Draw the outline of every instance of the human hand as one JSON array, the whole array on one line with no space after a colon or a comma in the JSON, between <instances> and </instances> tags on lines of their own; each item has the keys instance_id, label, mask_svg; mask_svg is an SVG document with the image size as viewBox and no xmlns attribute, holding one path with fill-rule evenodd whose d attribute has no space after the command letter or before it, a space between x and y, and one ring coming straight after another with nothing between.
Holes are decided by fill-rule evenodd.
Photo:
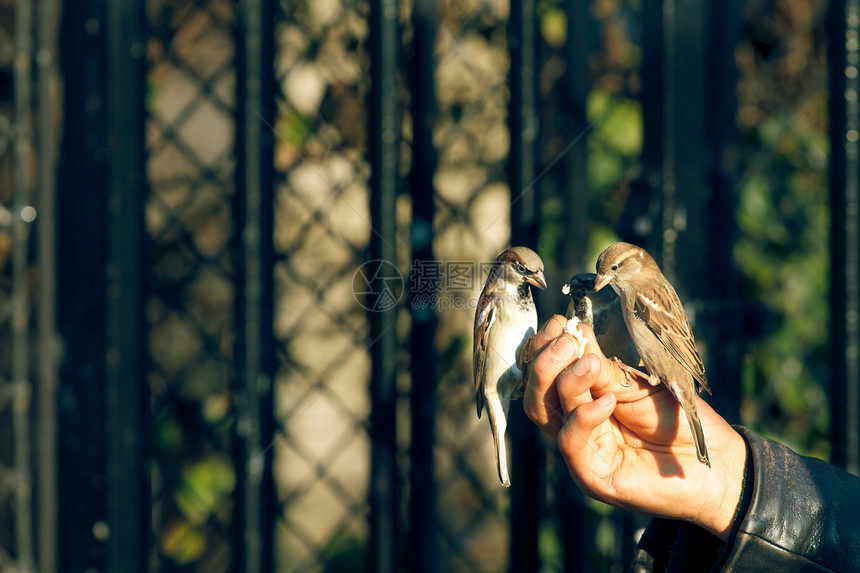
<instances>
[{"instance_id":1,"label":"human hand","mask_svg":"<svg viewBox=\"0 0 860 573\"><path fill-rule=\"evenodd\" d=\"M551 437L555 438L575 482L588 496L633 511L692 522L725 539L728 534L741 493L746 447L740 435L705 402L699 399L697 405L711 454L712 468L699 463L692 438L677 401L663 385L655 386L636 380L629 386L622 370L603 355L590 328L581 324L578 328L587 339L585 354L577 361L578 343L572 335L562 332L567 320L557 315L549 320L535 336L528 349L530 373L524 396L524 409L529 418Z\"/></svg>"}]
</instances>

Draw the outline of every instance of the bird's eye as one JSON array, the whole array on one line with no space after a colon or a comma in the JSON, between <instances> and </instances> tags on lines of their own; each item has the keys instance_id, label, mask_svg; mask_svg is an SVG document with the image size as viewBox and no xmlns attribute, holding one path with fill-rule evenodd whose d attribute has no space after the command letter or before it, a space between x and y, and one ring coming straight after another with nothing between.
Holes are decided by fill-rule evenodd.
<instances>
[{"instance_id":1,"label":"bird's eye","mask_svg":"<svg viewBox=\"0 0 860 573\"><path fill-rule=\"evenodd\" d=\"M612 265L611 269L612 271L616 271L618 269L618 265L616 264L614 265Z\"/></svg>"},{"instance_id":2,"label":"bird's eye","mask_svg":"<svg viewBox=\"0 0 860 573\"><path fill-rule=\"evenodd\" d=\"M517 268L519 272L524 273L525 273L527 269L526 268L522 263L517 263Z\"/></svg>"}]
</instances>

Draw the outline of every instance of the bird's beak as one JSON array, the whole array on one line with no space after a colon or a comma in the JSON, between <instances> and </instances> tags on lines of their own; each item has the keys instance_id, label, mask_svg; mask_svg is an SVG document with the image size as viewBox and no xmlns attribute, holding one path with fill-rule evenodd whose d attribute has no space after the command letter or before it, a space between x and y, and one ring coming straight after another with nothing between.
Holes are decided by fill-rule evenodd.
<instances>
[{"instance_id":1,"label":"bird's beak","mask_svg":"<svg viewBox=\"0 0 860 573\"><path fill-rule=\"evenodd\" d=\"M526 277L526 281L534 286L543 290L547 288L547 283L543 271L539 271L535 273Z\"/></svg>"},{"instance_id":2,"label":"bird's beak","mask_svg":"<svg viewBox=\"0 0 860 573\"><path fill-rule=\"evenodd\" d=\"M605 286L613 281L613 276L601 274L597 274L595 279L594 286L594 291L596 292L600 290Z\"/></svg>"}]
</instances>

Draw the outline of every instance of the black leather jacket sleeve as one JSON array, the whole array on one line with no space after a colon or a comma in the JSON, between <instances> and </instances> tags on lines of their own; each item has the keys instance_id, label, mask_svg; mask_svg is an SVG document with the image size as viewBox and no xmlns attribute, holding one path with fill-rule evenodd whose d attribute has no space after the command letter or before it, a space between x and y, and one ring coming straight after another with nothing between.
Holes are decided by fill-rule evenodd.
<instances>
[{"instance_id":1,"label":"black leather jacket sleeve","mask_svg":"<svg viewBox=\"0 0 860 573\"><path fill-rule=\"evenodd\" d=\"M749 506L742 515L738 515L729 538L724 545L700 528L686 524L669 527L670 520L654 519L644 533L634 556L633 569L639 571L703 570L757 572L860 571L860 478L817 459L801 456L788 448L742 427L735 427L749 445L747 464L752 463L750 474L752 485L744 484ZM698 556L719 554L691 567L681 567L678 558L688 555L692 547L699 547Z\"/></svg>"}]
</instances>

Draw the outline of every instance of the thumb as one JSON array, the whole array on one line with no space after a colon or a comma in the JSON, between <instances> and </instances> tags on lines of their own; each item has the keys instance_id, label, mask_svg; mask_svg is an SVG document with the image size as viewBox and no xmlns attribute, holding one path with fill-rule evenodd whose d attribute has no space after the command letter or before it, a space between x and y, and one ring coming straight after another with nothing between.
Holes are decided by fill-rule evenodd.
<instances>
[{"instance_id":1,"label":"thumb","mask_svg":"<svg viewBox=\"0 0 860 573\"><path fill-rule=\"evenodd\" d=\"M572 475L583 474L589 467L595 463L606 465L611 457L609 452L599 450L595 440L599 433L596 431L601 424L607 421L614 411L617 402L614 393L608 392L596 400L585 403L575 408L558 434L558 446L570 470ZM607 468L601 468L600 474L605 472Z\"/></svg>"}]
</instances>

